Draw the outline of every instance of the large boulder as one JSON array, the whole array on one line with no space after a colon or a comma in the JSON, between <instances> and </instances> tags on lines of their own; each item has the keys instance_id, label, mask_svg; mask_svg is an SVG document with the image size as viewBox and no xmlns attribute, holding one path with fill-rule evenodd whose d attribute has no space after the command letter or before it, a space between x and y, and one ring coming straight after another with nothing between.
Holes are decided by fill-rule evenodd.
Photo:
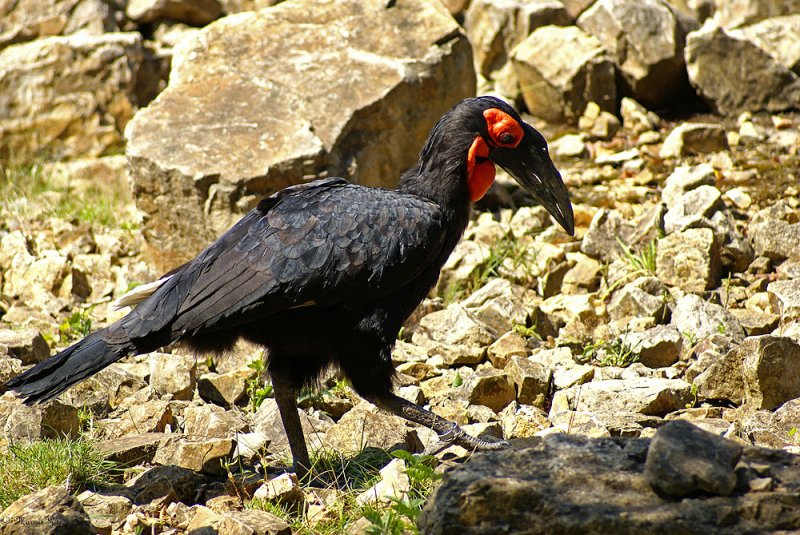
<instances>
[{"instance_id":1,"label":"large boulder","mask_svg":"<svg viewBox=\"0 0 800 535\"><path fill-rule=\"evenodd\" d=\"M779 1L771 0L717 0L717 9L713 18L722 26L726 28L735 28L751 24L772 17L795 14L800 13L800 0L783 0Z\"/></svg>"},{"instance_id":2,"label":"large boulder","mask_svg":"<svg viewBox=\"0 0 800 535\"><path fill-rule=\"evenodd\" d=\"M732 115L746 111L780 111L797 107L800 97L800 78L779 60L755 43L741 30L726 30L710 19L698 30L687 35L686 60L690 82L710 105L719 112L726 115Z\"/></svg>"},{"instance_id":3,"label":"large boulder","mask_svg":"<svg viewBox=\"0 0 800 535\"><path fill-rule=\"evenodd\" d=\"M80 34L46 38L8 47L0 51L0 160L13 156L19 158L43 152L52 157L96 156L120 152L124 146L122 131L138 107L146 103L154 94L156 82L149 69L140 33Z\"/></svg>"},{"instance_id":4,"label":"large boulder","mask_svg":"<svg viewBox=\"0 0 800 535\"><path fill-rule=\"evenodd\" d=\"M685 69L683 51L685 43L686 30L669 6L660 0L599 0L583 13L577 22L582 29L597 38L616 60L618 66L632 96L647 106L659 106L685 97L690 91Z\"/></svg>"},{"instance_id":5,"label":"large boulder","mask_svg":"<svg viewBox=\"0 0 800 535\"><path fill-rule=\"evenodd\" d=\"M138 112L127 128L129 164L138 206L146 215L144 230L149 242L162 253L175 252L172 261L191 256L222 232L264 196L298 182L328 176L341 176L368 186L394 186L402 171L414 163L431 127L450 106L476 92L470 45L442 4L420 0L397 3L328 0L314 3L288 2L257 12L243 13L221 19L182 41L175 47L169 85L150 106Z\"/></svg>"},{"instance_id":6,"label":"large boulder","mask_svg":"<svg viewBox=\"0 0 800 535\"><path fill-rule=\"evenodd\" d=\"M734 443L696 428L685 422L670 422L657 432L652 442L644 439L619 437L593 439L575 435L554 434L541 439L520 439L516 448L476 454L469 461L445 473L443 482L428 501L418 522L419 532L433 535L456 533L468 535L495 533L560 533L699 534L796 532L800 527L800 502L796 490L799 480L800 457L783 451L752 447L743 449Z\"/></svg>"},{"instance_id":7,"label":"large boulder","mask_svg":"<svg viewBox=\"0 0 800 535\"><path fill-rule=\"evenodd\" d=\"M526 107L532 114L553 122L577 122L589 102L596 102L603 111L615 112L617 101L614 64L599 40L576 27L559 27L550 25L537 29L512 51L512 60Z\"/></svg>"}]
</instances>

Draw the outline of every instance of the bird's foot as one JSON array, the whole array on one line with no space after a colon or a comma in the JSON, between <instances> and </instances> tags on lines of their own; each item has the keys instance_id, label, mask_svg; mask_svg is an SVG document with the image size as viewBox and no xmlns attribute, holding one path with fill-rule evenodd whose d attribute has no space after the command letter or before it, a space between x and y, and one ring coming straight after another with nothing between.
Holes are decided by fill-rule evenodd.
<instances>
[{"instance_id":1,"label":"bird's foot","mask_svg":"<svg viewBox=\"0 0 800 535\"><path fill-rule=\"evenodd\" d=\"M431 454L435 454L452 445L457 445L472 451L490 451L503 449L511 445L503 440L493 441L489 441L469 435L460 428L457 424L453 423L450 429L438 436L439 442L431 449L435 450Z\"/></svg>"}]
</instances>

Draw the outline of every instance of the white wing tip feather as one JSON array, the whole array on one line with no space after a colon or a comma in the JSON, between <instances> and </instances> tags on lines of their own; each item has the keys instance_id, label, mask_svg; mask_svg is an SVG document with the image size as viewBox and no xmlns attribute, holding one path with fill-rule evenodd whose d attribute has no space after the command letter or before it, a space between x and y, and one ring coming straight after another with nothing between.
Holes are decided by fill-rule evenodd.
<instances>
[{"instance_id":1,"label":"white wing tip feather","mask_svg":"<svg viewBox=\"0 0 800 535\"><path fill-rule=\"evenodd\" d=\"M169 280L172 276L169 276L144 284L137 286L130 291L120 297L112 303L112 310L118 310L127 306L135 306L142 302L152 295L156 290Z\"/></svg>"}]
</instances>

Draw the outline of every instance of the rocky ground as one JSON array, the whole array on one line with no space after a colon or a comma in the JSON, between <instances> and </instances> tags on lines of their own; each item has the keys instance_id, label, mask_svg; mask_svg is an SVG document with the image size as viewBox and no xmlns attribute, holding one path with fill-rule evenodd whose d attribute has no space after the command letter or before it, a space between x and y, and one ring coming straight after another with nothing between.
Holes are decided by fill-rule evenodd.
<instances>
[{"instance_id":1,"label":"rocky ground","mask_svg":"<svg viewBox=\"0 0 800 535\"><path fill-rule=\"evenodd\" d=\"M418 1L375 16L380 47L359 33L361 17L355 3L287 3L253 14L254 4L209 1L131 2L121 12L104 3L51 1L44 16L22 1L0 23L0 85L3 170L0 239L0 383L89 332L125 315L112 302L203 245L263 195L295 179L340 174L373 185L388 185L413 158L431 123L455 100L478 92L498 92L537 115L528 119L543 130L573 198L577 236L567 236L503 176L481 204L434 291L404 327L394 352L399 394L459 423L472 434L507 438L511 450L473 457L453 446L426 458L379 451L435 452L436 436L364 404L336 374L301 401L308 442L318 453L318 481L306 486L280 471L288 450L258 348L245 346L210 359L176 348L122 360L43 407L25 407L7 392L0 399L3 489L33 477L8 468L24 446L60 437L86 441L116 468L101 484L59 479L16 494L0 492L0 533L82 532L121 533L349 533L406 531L442 471L449 471L418 522L424 533L564 532L651 533L743 533L800 529L800 131L797 36L799 6L777 13L765 2L673 2L582 1L448 3L465 30L438 4ZM262 59L264 28L322 54L290 21L299 13L331 21L314 36L332 56L311 66L300 52L281 63ZM342 83L324 95L310 83L292 85L291 72ZM661 28L662 40L626 23L634 12ZM343 98L353 69L363 73L365 89ZM732 46L745 68L735 76L724 70ZM400 133L391 127L412 107L414 128ZM283 117L265 102L293 103ZM413 40L391 30L402 23L413 29ZM244 11L199 31L198 27L233 11ZM393 497L414 505L411 512L399 509Z\"/></svg>"}]
</instances>

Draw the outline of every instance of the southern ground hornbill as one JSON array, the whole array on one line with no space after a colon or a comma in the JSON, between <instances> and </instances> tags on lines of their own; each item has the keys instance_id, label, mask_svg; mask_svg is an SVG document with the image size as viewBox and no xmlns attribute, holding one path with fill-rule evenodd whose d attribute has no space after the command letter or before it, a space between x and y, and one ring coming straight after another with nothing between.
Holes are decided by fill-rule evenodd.
<instances>
[{"instance_id":1,"label":"southern ground hornbill","mask_svg":"<svg viewBox=\"0 0 800 535\"><path fill-rule=\"evenodd\" d=\"M495 163L507 171L572 235L574 223L568 192L548 154L545 139L507 104L492 97L463 100L444 115L430 133L417 164L403 175L396 190L373 189L330 178L290 187L267 198L193 260L158 281L153 292L123 319L94 333L6 383L30 403L47 400L125 356L146 353L178 341L202 352L229 350L238 338L244 338L268 348L268 368L296 470L305 475L309 459L296 404L299 388L313 384L331 365L340 368L360 395L381 408L434 430L444 440L472 449L493 449L500 445L472 437L448 421L392 393L393 368L390 354L402 323L435 285L441 268L465 230L473 201L480 199L495 180Z\"/></svg>"}]
</instances>

